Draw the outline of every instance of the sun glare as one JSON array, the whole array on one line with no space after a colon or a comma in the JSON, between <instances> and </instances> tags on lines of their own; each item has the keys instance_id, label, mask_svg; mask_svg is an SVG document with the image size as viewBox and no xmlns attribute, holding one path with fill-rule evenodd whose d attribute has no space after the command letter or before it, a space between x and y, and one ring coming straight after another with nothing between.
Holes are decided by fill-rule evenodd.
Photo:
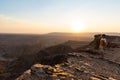
<instances>
[{"instance_id":1,"label":"sun glare","mask_svg":"<svg viewBox=\"0 0 120 80\"><path fill-rule=\"evenodd\" d=\"M83 32L84 28L84 25L81 23L73 23L71 27L73 32L77 33L82 32Z\"/></svg>"}]
</instances>

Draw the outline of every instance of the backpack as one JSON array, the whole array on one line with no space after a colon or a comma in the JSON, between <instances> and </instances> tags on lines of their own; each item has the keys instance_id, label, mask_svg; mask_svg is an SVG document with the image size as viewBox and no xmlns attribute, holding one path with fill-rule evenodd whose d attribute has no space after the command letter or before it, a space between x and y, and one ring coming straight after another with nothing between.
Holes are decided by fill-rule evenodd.
<instances>
[{"instance_id":1,"label":"backpack","mask_svg":"<svg viewBox=\"0 0 120 80\"><path fill-rule=\"evenodd\" d=\"M100 42L101 47L102 46L106 46L106 43L104 39L101 39Z\"/></svg>"}]
</instances>

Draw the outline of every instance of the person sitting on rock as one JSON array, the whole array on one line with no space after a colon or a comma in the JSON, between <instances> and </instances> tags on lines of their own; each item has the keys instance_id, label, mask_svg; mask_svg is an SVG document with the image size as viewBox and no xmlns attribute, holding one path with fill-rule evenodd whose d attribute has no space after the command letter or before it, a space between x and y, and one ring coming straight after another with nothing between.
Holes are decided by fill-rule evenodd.
<instances>
[{"instance_id":1,"label":"person sitting on rock","mask_svg":"<svg viewBox=\"0 0 120 80\"><path fill-rule=\"evenodd\" d=\"M107 45L106 35L104 34L101 35L100 43L99 47L102 58L104 57L105 52L105 48Z\"/></svg>"}]
</instances>

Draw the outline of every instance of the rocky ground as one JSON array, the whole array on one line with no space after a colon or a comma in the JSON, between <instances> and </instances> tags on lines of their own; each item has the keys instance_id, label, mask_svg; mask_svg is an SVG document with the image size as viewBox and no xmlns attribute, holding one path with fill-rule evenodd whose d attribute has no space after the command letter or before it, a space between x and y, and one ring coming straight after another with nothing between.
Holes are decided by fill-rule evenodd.
<instances>
[{"instance_id":1,"label":"rocky ground","mask_svg":"<svg viewBox=\"0 0 120 80\"><path fill-rule=\"evenodd\" d=\"M3 78L3 75L0 79L1 80L120 80L120 75L119 77L120 71L120 45L119 40L120 42L120 37L118 36L107 36L108 41L109 43L105 51L105 53L106 53L104 58L101 58L101 56L99 50L97 50L96 42L99 35L97 35L97 38L95 35L95 39L89 44L82 46L78 47L79 42L74 42L72 41L72 44L77 44L77 48L75 50L71 44L70 45L71 41L65 43L50 47L44 49L39 51L37 54L33 55L24 55L18 58L17 60L13 61L6 65L6 72L5 72L8 76L5 75Z\"/></svg>"},{"instance_id":2,"label":"rocky ground","mask_svg":"<svg viewBox=\"0 0 120 80\"><path fill-rule=\"evenodd\" d=\"M110 60L105 57L104 59L100 58L99 57L101 56L94 54L92 54L84 52L79 52L81 53L69 53L69 58L66 59L68 60L60 64L58 64L54 66L38 64L33 65L33 66L22 75L18 78L15 80L24 80L22 79L27 80L120 80L120 75L119 77L120 71L120 64L115 62L110 59Z\"/></svg>"}]
</instances>

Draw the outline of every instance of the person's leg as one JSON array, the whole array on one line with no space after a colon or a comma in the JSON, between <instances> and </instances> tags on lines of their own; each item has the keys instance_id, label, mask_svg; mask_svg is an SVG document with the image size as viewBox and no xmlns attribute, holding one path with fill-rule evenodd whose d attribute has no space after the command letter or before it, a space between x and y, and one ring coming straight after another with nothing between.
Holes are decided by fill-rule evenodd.
<instances>
[{"instance_id":1,"label":"person's leg","mask_svg":"<svg viewBox=\"0 0 120 80\"><path fill-rule=\"evenodd\" d=\"M101 58L104 58L104 51L103 46L100 46L100 52Z\"/></svg>"}]
</instances>

